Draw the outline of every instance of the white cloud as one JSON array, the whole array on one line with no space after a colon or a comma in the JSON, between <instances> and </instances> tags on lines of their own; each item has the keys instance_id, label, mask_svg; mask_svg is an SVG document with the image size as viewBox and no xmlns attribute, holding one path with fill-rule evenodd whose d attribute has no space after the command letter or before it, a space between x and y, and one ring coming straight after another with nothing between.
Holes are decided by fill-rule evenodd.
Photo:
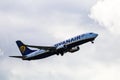
<instances>
[{"instance_id":1,"label":"white cloud","mask_svg":"<svg viewBox=\"0 0 120 80\"><path fill-rule=\"evenodd\" d=\"M36 62L27 62L16 59L8 58L8 56L13 55L21 55L15 43L15 41L19 39L23 41L24 43L38 45L44 45L55 44L55 42L58 42L62 40L67 39L76 35L78 35L82 33L87 32L85 28L83 27L85 26L83 22L85 22L87 18L84 19L84 17L87 13L90 7L89 6L95 2L84 0L79 0L81 1L76 0L72 0L64 1L66 0L58 1L53 0L51 1L46 0L42 1L38 0L34 1L28 1L30 0L25 1L23 0L17 1L13 0L11 1L5 0L7 1L0 1L1 6L0 13L0 37L1 35L0 43L0 47L5 51L5 55L1 58L0 56L0 67L1 65L0 73L0 77L4 80L7 78L7 80L33 80L33 79L37 80L41 79L42 80L57 80L68 80L79 79L78 75L74 72L74 68L76 68L76 67L73 66L80 65L76 62L71 62L71 58L75 59L72 56L72 54L67 55L67 54L63 57L54 56L43 60L39 60ZM80 72L79 68L78 67L75 71L79 70L78 73ZM76 56L78 61L79 60L79 56ZM72 65L72 63L76 64L77 65ZM70 56L70 58L66 57ZM73 68L69 67L72 66Z\"/></svg>"},{"instance_id":2,"label":"white cloud","mask_svg":"<svg viewBox=\"0 0 120 80\"><path fill-rule=\"evenodd\" d=\"M119 38L116 39L115 36L111 41L111 34L107 33L105 29L98 26L100 25L94 23L90 18L89 20L88 14L92 5L97 1L95 0L63 0L59 1L53 0L43 0L45 1L38 0L32 1L34 0L22 0L18 1L12 0L13 1L3 0L5 1L0 1L0 7L1 5L0 12L0 39L0 48L5 51L5 55L2 57L0 57L0 78L4 80L41 80L81 80L99 80L100 77L103 80L109 79L112 80L116 78L119 79L120 77L116 76L118 73L119 75L119 51L118 53L119 47L118 49ZM8 56L13 55L20 55L20 53L15 43L16 40L19 39L23 41L24 43L38 45L49 45L69 38L82 33L89 32L93 32L91 31L100 33L99 34L98 38L95 40L95 44L93 45L89 43L85 45L80 45L81 49L80 51L73 54L67 53L62 57L60 56L51 56L51 57L36 61L23 61L19 59L8 58ZM113 62L117 62L115 64L111 63ZM117 40L115 44L114 45L115 40ZM108 66L106 64L109 62ZM114 72L115 74L114 76L113 74ZM108 59L109 61L106 60Z\"/></svg>"},{"instance_id":3,"label":"white cloud","mask_svg":"<svg viewBox=\"0 0 120 80\"><path fill-rule=\"evenodd\" d=\"M81 79L84 80L102 80L100 79L105 80L107 79L112 80L119 80L120 78L119 76L120 72L120 68L119 70L120 65L115 63L100 63L100 62L87 60L87 64L86 62L82 61L77 61L77 64L79 65L76 65L69 63L66 64L64 60L66 60L66 62L69 62L69 59L71 62L71 58L62 60L63 61L59 61L56 57L53 62L49 57L49 59L36 61L24 61L24 62L20 60L16 59L13 60L9 59L4 59L4 60L0 62L1 67L0 72L1 72L0 75L0 77L7 77L8 80L24 80L28 79L33 80L33 79L40 80L38 79L51 80L55 79L62 80L60 79L66 80L64 79L77 80ZM84 62L83 64L79 63L80 62ZM63 59L62 56L60 60ZM73 60L75 59L73 58L72 58ZM1 74L5 74L3 75L1 75Z\"/></svg>"},{"instance_id":4,"label":"white cloud","mask_svg":"<svg viewBox=\"0 0 120 80\"><path fill-rule=\"evenodd\" d=\"M120 0L98 0L98 2L93 6L91 10L91 14L90 17L96 21L101 25L105 26L109 31L115 34L120 34L120 10L119 12L120 4Z\"/></svg>"}]
</instances>

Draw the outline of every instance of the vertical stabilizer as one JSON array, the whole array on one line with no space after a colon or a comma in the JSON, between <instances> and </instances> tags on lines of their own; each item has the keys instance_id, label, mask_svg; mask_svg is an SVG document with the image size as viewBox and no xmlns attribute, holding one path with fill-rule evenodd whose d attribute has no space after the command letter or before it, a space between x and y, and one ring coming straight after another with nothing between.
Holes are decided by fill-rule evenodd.
<instances>
[{"instance_id":1,"label":"vertical stabilizer","mask_svg":"<svg viewBox=\"0 0 120 80\"><path fill-rule=\"evenodd\" d=\"M26 45L19 40L17 40L16 43L22 55L24 56L33 52L35 51L30 49L26 46Z\"/></svg>"}]
</instances>

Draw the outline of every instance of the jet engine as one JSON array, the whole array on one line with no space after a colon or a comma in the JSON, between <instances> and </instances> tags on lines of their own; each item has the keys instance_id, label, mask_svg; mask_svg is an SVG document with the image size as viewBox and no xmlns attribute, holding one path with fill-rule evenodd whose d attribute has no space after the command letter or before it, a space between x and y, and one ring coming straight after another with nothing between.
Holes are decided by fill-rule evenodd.
<instances>
[{"instance_id":1,"label":"jet engine","mask_svg":"<svg viewBox=\"0 0 120 80\"><path fill-rule=\"evenodd\" d=\"M73 53L74 52L78 51L80 48L77 46L78 47L74 47L69 50L69 52Z\"/></svg>"}]
</instances>

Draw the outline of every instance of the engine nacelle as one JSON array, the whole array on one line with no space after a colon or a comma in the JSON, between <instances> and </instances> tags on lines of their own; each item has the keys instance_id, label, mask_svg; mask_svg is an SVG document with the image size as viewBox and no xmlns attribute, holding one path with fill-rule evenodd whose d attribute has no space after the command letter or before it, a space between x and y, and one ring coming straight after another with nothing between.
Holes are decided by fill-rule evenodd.
<instances>
[{"instance_id":1,"label":"engine nacelle","mask_svg":"<svg viewBox=\"0 0 120 80\"><path fill-rule=\"evenodd\" d=\"M72 53L77 51L81 48L78 47L74 47L70 49L70 50L68 51Z\"/></svg>"}]
</instances>

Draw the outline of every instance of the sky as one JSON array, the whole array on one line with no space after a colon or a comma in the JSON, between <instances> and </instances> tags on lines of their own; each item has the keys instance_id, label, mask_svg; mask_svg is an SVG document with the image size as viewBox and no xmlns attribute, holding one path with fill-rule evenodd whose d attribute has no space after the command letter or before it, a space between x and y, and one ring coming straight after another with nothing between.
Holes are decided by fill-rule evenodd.
<instances>
[{"instance_id":1,"label":"sky","mask_svg":"<svg viewBox=\"0 0 120 80\"><path fill-rule=\"evenodd\" d=\"M118 0L62 0L18 0L20 1L12 0L0 0L0 79L3 80L59 80L120 80L120 56L119 52L120 42L120 10L119 12L120 5L120 1ZM9 58L8 56L15 55L21 55L16 45L15 40L21 40L25 43L28 44L44 46L50 46L56 43L87 32L92 32L100 34L96 39L94 44L89 43L83 44L85 45L80 45L80 51L73 53L67 53L63 56L59 56L55 55L44 59L33 61L25 61L18 59Z\"/></svg>"}]
</instances>

